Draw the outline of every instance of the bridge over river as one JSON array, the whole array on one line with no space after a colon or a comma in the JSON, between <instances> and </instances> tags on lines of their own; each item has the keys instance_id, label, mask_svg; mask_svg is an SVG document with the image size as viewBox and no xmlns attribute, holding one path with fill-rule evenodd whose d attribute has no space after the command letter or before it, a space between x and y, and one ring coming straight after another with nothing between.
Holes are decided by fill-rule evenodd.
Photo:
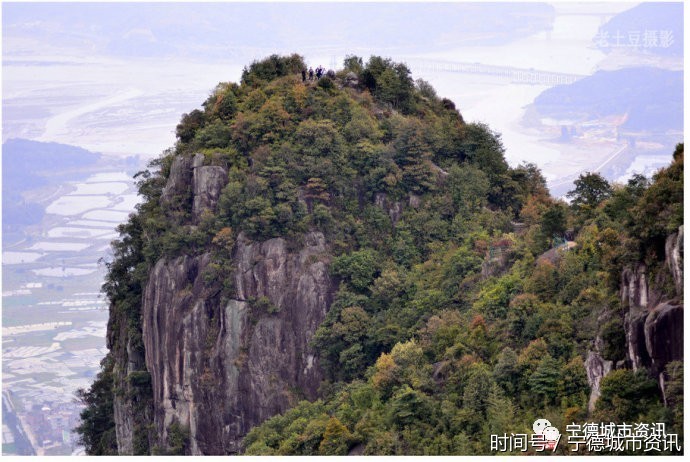
<instances>
[{"instance_id":1,"label":"bridge over river","mask_svg":"<svg viewBox=\"0 0 690 462\"><path fill-rule=\"evenodd\" d=\"M583 75L553 72L533 69L520 68L472 63L425 59L409 58L405 61L411 69L416 72L424 71L429 72L446 72L485 75L498 78L514 84L520 84L554 86L566 84L570 84L584 77Z\"/></svg>"}]
</instances>

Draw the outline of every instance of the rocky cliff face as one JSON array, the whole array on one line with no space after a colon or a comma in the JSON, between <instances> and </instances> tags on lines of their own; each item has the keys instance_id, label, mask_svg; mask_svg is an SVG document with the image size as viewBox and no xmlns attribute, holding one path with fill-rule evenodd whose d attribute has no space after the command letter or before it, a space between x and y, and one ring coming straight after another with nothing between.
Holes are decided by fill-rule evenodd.
<instances>
[{"instance_id":1,"label":"rocky cliff face","mask_svg":"<svg viewBox=\"0 0 690 462\"><path fill-rule=\"evenodd\" d=\"M172 163L167 183L162 192L161 201L165 207L170 208L187 209L191 198L191 210L193 222L197 224L205 210L213 213L223 188L227 182L227 171L224 167L211 165L204 165L205 157L200 153L192 157L176 156Z\"/></svg>"},{"instance_id":2,"label":"rocky cliff face","mask_svg":"<svg viewBox=\"0 0 690 462\"><path fill-rule=\"evenodd\" d=\"M142 331L146 368L149 372L153 394L153 426L152 445L165 448L173 424L187 435L191 454L230 454L239 452L242 437L254 426L271 416L284 411L303 398L315 399L322 376L317 362L308 345L316 329L324 319L335 289L328 272L328 247L321 232L304 234L301 244L290 244L282 237L254 243L240 233L233 249L231 278L234 288L229 294L220 289L224 283L210 276L209 267L215 260L211 253L160 259L150 272L143 296L142 309ZM191 222L196 224L205 210L213 213L228 173L223 167L203 165L203 156L197 155L193 158L178 157L174 160L161 200L168 207L191 207ZM115 407L119 453L132 453L132 406L124 402Z\"/></svg>"},{"instance_id":3,"label":"rocky cliff face","mask_svg":"<svg viewBox=\"0 0 690 462\"><path fill-rule=\"evenodd\" d=\"M192 177L193 193L193 203L192 212L194 220L197 222L205 211L213 212L220 196L222 189L227 182L227 170L219 166L207 166L203 165L204 157L198 154L193 159L192 167L193 171Z\"/></svg>"},{"instance_id":4,"label":"rocky cliff face","mask_svg":"<svg viewBox=\"0 0 690 462\"><path fill-rule=\"evenodd\" d=\"M620 293L621 303L626 308L624 321L626 340L627 361L632 369L647 368L658 379L663 392L663 370L669 362L683 359L683 226L678 231L666 238L664 259L651 278L647 267L641 263L624 269L621 276ZM600 393L599 385L602 378L613 369L613 363L601 357L601 348L595 341L595 348L589 354L586 363L589 381L592 391L590 399L590 412L593 408Z\"/></svg>"},{"instance_id":5,"label":"rocky cliff face","mask_svg":"<svg viewBox=\"0 0 690 462\"><path fill-rule=\"evenodd\" d=\"M613 361L605 360L595 347L595 351L589 351L584 364L587 372L587 379L591 389L591 392L588 403L588 410L590 413L594 411L596 403L601 394L601 381L613 368Z\"/></svg>"},{"instance_id":6,"label":"rocky cliff face","mask_svg":"<svg viewBox=\"0 0 690 462\"><path fill-rule=\"evenodd\" d=\"M669 362L683 359L683 302L683 225L678 231L666 239L664 261L651 282L645 266L641 264L623 271L620 294L623 305L628 307L625 319L627 347L629 358L633 369L644 367L651 369L652 373L658 376Z\"/></svg>"},{"instance_id":7,"label":"rocky cliff face","mask_svg":"<svg viewBox=\"0 0 690 462\"><path fill-rule=\"evenodd\" d=\"M116 388L122 392L115 394L113 398L115 429L119 453L128 455L143 452L148 445L149 436L147 432L137 432L137 429L146 428L151 418L151 410L147 387L141 388L131 380L139 374L147 375L143 352L135 343L137 336L130 331L131 325L123 319L119 319L117 330L109 330L108 347L113 353L115 360L113 375Z\"/></svg>"}]
</instances>

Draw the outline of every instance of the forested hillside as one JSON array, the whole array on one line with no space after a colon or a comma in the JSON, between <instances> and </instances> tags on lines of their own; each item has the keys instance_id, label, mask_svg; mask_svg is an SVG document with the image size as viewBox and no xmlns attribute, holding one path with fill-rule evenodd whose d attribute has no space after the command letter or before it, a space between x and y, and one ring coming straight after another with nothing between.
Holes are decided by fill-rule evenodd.
<instances>
[{"instance_id":1,"label":"forested hillside","mask_svg":"<svg viewBox=\"0 0 690 462\"><path fill-rule=\"evenodd\" d=\"M581 175L571 194L571 204L551 198L536 165L507 166L500 137L485 125L465 122L453 102L438 96L428 82L413 80L407 66L387 59L347 57L343 69L313 81L302 81L303 58L294 55L257 61L245 69L240 83L219 83L201 108L184 115L177 129L178 143L138 176L144 202L121 230L104 288L111 302L108 340L110 352L94 385L81 394L87 404L79 431L89 453L292 454L488 454L491 434L531 433L534 420L545 417L563 433L570 422L665 422L669 431L682 434L682 263L683 145L678 145L670 166L649 179L638 176L625 185L612 185L595 173ZM645 289L644 301L621 288L637 276L635 290ZM661 353L655 339L672 336Z\"/></svg>"}]
</instances>

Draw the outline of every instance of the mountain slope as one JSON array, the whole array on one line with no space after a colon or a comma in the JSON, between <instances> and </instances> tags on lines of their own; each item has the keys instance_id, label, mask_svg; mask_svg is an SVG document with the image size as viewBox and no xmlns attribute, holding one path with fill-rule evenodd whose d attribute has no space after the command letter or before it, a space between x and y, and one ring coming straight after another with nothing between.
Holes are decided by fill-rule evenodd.
<instances>
[{"instance_id":1,"label":"mountain slope","mask_svg":"<svg viewBox=\"0 0 690 462\"><path fill-rule=\"evenodd\" d=\"M220 83L200 109L184 115L177 129L179 142L139 176L144 203L121 231L104 289L111 302L108 343L111 352L87 398L97 390L112 389L112 420L97 420L110 406L101 398L85 409L80 431L90 453L230 454L234 453L341 454L350 451L383 454L484 453L489 432L521 430L537 412L557 423L561 405L573 416L585 416L590 392L584 361L598 334L596 317L609 312L613 297L611 280L601 276L602 255L592 254L587 244L599 232L591 229L591 208L573 211L550 198L536 166L507 167L499 137L485 126L465 123L452 102L438 97L428 83L412 80L407 66L373 56L366 64L356 57L347 57L344 69L315 81L301 81L302 58L272 56L246 68L240 84ZM569 221L576 224L581 251L569 253L557 267L535 263L536 257L549 248L552 235L565 232ZM256 425L284 412L248 434Z\"/></svg>"}]
</instances>

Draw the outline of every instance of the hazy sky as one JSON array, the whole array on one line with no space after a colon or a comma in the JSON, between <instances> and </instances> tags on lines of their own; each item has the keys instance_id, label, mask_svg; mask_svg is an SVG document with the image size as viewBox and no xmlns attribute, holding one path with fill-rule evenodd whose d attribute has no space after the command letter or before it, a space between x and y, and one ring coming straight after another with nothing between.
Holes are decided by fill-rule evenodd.
<instances>
[{"instance_id":1,"label":"hazy sky","mask_svg":"<svg viewBox=\"0 0 690 462\"><path fill-rule=\"evenodd\" d=\"M218 81L237 80L243 65L272 53L299 52L314 64L339 65L344 54L381 55L402 61L405 57L444 53L461 60L500 61L509 57L534 64L555 62L539 58L539 54L500 53L512 40L550 29L556 8L546 4L480 4L472 3L420 4L335 4L331 3L277 4L197 4L175 3L101 4L77 3L67 4L3 3L3 138L16 137L65 142L103 151L154 155L173 142L172 131L181 113L195 108ZM577 11L583 8L608 14L626 9L632 4L608 4L600 5L564 5L555 7ZM568 64L579 62L577 56L561 60ZM456 52L458 48L466 48L466 54Z\"/></svg>"},{"instance_id":2,"label":"hazy sky","mask_svg":"<svg viewBox=\"0 0 690 462\"><path fill-rule=\"evenodd\" d=\"M597 29L616 14L633 8L637 3L554 3L401 3L204 4L170 3L70 3L3 3L3 141L11 137L67 143L102 152L153 157L174 143L174 128L183 113L198 107L219 81L238 81L243 66L273 53L301 53L312 66L338 67L346 54L380 55L409 63L415 77L430 81L442 96L452 98L467 120L481 120L502 133L510 163L526 160L538 162L551 178L562 168L560 158L567 155L543 144L537 135L526 133L517 123L525 108L547 87L501 84L472 76L435 72L427 63L441 61L466 62L585 75L592 75L596 70L629 65L649 65L682 68L682 57L651 57L645 52L630 56L619 53L624 48L604 50L596 45ZM654 22L656 8L642 19L653 25L655 34L674 27L676 44L683 42L682 17L672 24L663 14Z\"/></svg>"}]
</instances>

